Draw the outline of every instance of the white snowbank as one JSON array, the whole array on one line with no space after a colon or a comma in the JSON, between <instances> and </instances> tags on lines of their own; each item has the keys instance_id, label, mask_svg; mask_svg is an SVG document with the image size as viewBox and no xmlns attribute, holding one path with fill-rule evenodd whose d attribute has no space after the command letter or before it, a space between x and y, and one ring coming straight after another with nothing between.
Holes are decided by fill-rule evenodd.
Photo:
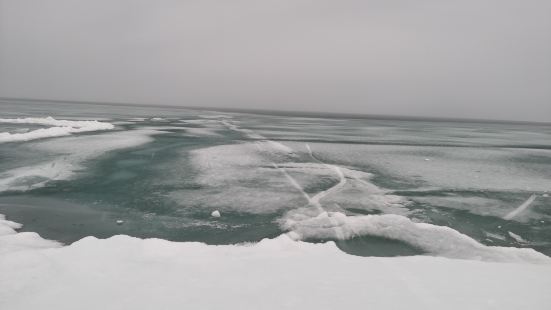
<instances>
[{"instance_id":1,"label":"white snowbank","mask_svg":"<svg viewBox=\"0 0 551 310\"><path fill-rule=\"evenodd\" d=\"M278 309L465 309L546 309L551 302L551 265L492 263L421 256L390 258L352 256L341 252L333 242L313 244L292 240L285 235L250 245L233 245L215 246L191 242L179 243L156 239L141 239L118 235L103 241L89 236L66 247L35 237L27 246L12 247L0 255L0 308L13 310L24 309ZM5 238L29 233L12 234L0 236L1 249L5 249ZM0 228L15 225L0 221Z\"/></svg>"},{"instance_id":2,"label":"white snowbank","mask_svg":"<svg viewBox=\"0 0 551 310\"><path fill-rule=\"evenodd\" d=\"M6 119L0 118L0 123L23 124L34 124L52 126L48 128L42 128L23 133L18 133L0 132L0 143L5 142L26 141L44 138L66 136L74 133L113 129L114 125L109 123L96 121L96 120L75 121L67 120L57 120L51 117L44 118L28 118Z\"/></svg>"},{"instance_id":3,"label":"white snowbank","mask_svg":"<svg viewBox=\"0 0 551 310\"><path fill-rule=\"evenodd\" d=\"M359 236L377 236L402 241L427 252L432 255L454 258L506 262L518 262L551 263L550 258L530 248L522 248L487 246L449 227L423 223L416 223L404 216L392 214L378 215L348 216L339 212L323 212L317 215L312 215L312 207L289 211L282 222L282 227L290 231L290 236L296 239L348 239Z\"/></svg>"}]
</instances>

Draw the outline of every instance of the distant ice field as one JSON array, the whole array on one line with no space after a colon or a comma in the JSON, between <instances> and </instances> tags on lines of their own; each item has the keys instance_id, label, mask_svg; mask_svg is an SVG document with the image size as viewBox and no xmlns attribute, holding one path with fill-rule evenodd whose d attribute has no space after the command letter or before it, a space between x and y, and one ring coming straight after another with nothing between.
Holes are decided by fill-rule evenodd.
<instances>
[{"instance_id":1,"label":"distant ice field","mask_svg":"<svg viewBox=\"0 0 551 310\"><path fill-rule=\"evenodd\" d=\"M399 120L349 119L334 117L282 116L193 110L176 108L108 106L43 103L16 104L1 101L0 124L0 212L10 220L23 224L19 231L37 232L44 238L69 244L87 236L105 238L120 234L144 238L154 237L175 241L198 241L210 244L232 244L257 241L285 234L293 240L317 243L332 240L343 252L363 256L426 255L492 261L519 262L545 261L551 250L551 126L538 124L479 123Z\"/></svg>"}]
</instances>

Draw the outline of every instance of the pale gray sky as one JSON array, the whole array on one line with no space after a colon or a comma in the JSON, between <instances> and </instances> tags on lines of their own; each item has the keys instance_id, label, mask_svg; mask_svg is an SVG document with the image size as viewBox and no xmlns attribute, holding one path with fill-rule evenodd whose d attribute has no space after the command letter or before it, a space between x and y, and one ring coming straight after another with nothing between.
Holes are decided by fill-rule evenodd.
<instances>
[{"instance_id":1,"label":"pale gray sky","mask_svg":"<svg viewBox=\"0 0 551 310\"><path fill-rule=\"evenodd\" d=\"M551 0L432 0L422 1L400 0L195 0L191 1L145 0L0 0L0 96L194 106L202 106L424 116L465 117L543 121L551 121Z\"/></svg>"}]
</instances>

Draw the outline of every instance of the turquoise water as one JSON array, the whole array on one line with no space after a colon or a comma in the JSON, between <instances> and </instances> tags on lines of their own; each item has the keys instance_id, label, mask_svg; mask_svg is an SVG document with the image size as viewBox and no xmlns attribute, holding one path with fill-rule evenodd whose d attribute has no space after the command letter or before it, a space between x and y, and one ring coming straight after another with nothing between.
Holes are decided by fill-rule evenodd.
<instances>
[{"instance_id":1,"label":"turquoise water","mask_svg":"<svg viewBox=\"0 0 551 310\"><path fill-rule=\"evenodd\" d=\"M284 223L291 213L303 209L343 213L349 216L400 214L414 221L450 227L486 245L529 247L551 256L551 125L523 124L346 118L297 115L275 115L192 110L179 108L57 103L14 102L0 101L0 118L51 117L68 120L96 119L116 125L112 130L82 132L64 136L0 143L0 213L24 225L22 231L34 231L46 238L55 239L68 244L90 235L104 238L118 234L182 241L199 241L211 244L228 244L256 241L277 236L290 230ZM306 238L313 242L335 240L341 249L351 254L389 256L425 253L423 249L397 238L391 240L376 235L362 234L348 238L334 238L321 234L319 238ZM0 132L23 133L50 126L24 123L18 124L0 122ZM219 218L210 216L216 209L222 214Z\"/></svg>"}]
</instances>

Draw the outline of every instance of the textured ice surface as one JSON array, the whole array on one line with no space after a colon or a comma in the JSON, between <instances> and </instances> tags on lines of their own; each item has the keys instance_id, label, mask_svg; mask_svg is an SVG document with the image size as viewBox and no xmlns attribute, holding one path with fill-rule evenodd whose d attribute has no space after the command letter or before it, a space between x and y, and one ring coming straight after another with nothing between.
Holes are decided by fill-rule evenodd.
<instances>
[{"instance_id":1,"label":"textured ice surface","mask_svg":"<svg viewBox=\"0 0 551 310\"><path fill-rule=\"evenodd\" d=\"M534 212L528 208L524 208L523 210L519 210L517 205L512 201L506 201L495 199L472 196L449 196L445 197L437 196L420 196L412 199L416 201L425 204L446 208L469 211L471 213L484 216L490 216L524 222L534 219L540 219L543 217L547 218L547 216ZM512 212L516 212L514 218L505 218Z\"/></svg>"},{"instance_id":2,"label":"textured ice surface","mask_svg":"<svg viewBox=\"0 0 551 310\"><path fill-rule=\"evenodd\" d=\"M200 204L223 210L231 210L243 212L260 213L272 212L282 208L288 208L306 203L300 195L286 180L279 170L273 168L271 162L285 160L288 154L282 153L266 144L264 149L259 149L258 143L243 143L234 145L225 145L199 149L191 152L191 160L197 175L195 180L202 188L188 192L176 191L173 196L180 200L184 200L189 203Z\"/></svg>"},{"instance_id":3,"label":"textured ice surface","mask_svg":"<svg viewBox=\"0 0 551 310\"><path fill-rule=\"evenodd\" d=\"M257 142L218 146L192 151L192 162L197 172L196 181L202 186L200 191L182 194L182 199L191 200L211 206L255 213L270 212L280 209L294 208L313 203L319 204L321 200L328 205L340 209L339 203L367 210L377 210L383 212L406 214L407 210L402 206L406 201L396 195L391 195L369 182L371 174L342 167L333 166L318 162L293 162L297 159L294 150L283 144L271 141L262 140ZM332 188L339 183L338 188Z\"/></svg>"},{"instance_id":4,"label":"textured ice surface","mask_svg":"<svg viewBox=\"0 0 551 310\"><path fill-rule=\"evenodd\" d=\"M411 121L364 119L314 118L297 118L266 116L253 119L247 121L248 127L269 138L277 140L320 141L326 141L404 145L435 146L511 146L515 147L522 146L536 147L548 145L551 132L548 127L541 126L506 124L495 124L487 123L482 126L478 123L442 122Z\"/></svg>"},{"instance_id":5,"label":"textured ice surface","mask_svg":"<svg viewBox=\"0 0 551 310\"><path fill-rule=\"evenodd\" d=\"M74 173L82 168L82 164L86 161L99 156L107 152L119 149L134 147L152 141L151 135L158 133L158 131L152 130L135 130L133 131L127 131L76 137L67 137L45 142L37 142L26 146L28 152L40 152L48 154L54 159L37 164L16 168L6 171L0 172L0 192L9 190L12 191L24 191L43 186L48 182L54 180L65 180L71 177Z\"/></svg>"},{"instance_id":6,"label":"textured ice surface","mask_svg":"<svg viewBox=\"0 0 551 310\"><path fill-rule=\"evenodd\" d=\"M212 128L201 128L185 127L185 130L186 134L193 136L217 136L217 137L221 136L218 132L217 134L217 130Z\"/></svg>"},{"instance_id":7,"label":"textured ice surface","mask_svg":"<svg viewBox=\"0 0 551 310\"><path fill-rule=\"evenodd\" d=\"M547 164L536 162L527 162L521 159L529 150L444 147L381 145L343 145L336 143L309 143L317 155L328 161L336 161L351 165L366 167L400 178L405 179L413 185L451 188L457 189L501 190L546 191L551 188L551 173ZM541 150L535 150L533 154L551 158L551 151ZM296 142L287 142L290 147L298 149L305 144Z\"/></svg>"}]
</instances>

